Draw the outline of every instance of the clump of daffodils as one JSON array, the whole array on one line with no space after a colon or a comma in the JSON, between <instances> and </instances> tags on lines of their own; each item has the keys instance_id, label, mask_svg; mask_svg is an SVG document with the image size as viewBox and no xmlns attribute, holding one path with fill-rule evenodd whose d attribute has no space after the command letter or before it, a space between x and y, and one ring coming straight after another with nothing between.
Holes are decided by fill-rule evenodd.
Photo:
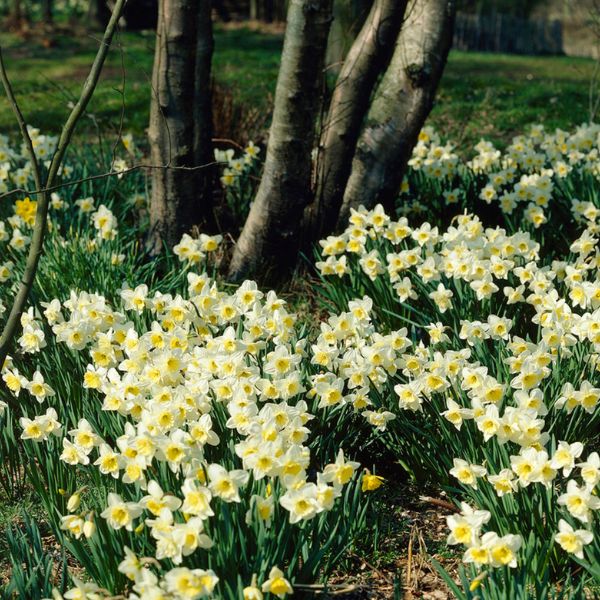
<instances>
[{"instance_id":1,"label":"clump of daffodils","mask_svg":"<svg viewBox=\"0 0 600 600\"><path fill-rule=\"evenodd\" d=\"M364 341L358 350L345 353L344 367L349 376L347 382L338 380L337 395L345 400L352 381L366 400L353 406L381 431L388 428L393 444L418 427L427 427L427 435L441 453L456 452L455 456L442 455L428 463L433 477L462 487L462 495L477 506L463 504L461 515L449 517L450 543L465 545L464 560L483 568L518 565L518 556L530 531L518 531L519 504L507 504L502 498L524 496L522 506L536 507L548 493L552 499L542 526L551 528L548 534L566 552L580 558L596 535L600 470L599 454L586 446L593 441L600 414L600 254L595 226L590 225L571 243L568 257L544 257L531 234L518 231L510 236L503 228L486 228L475 215L459 215L445 232L427 222L413 228L404 217L395 222L380 208L353 211L346 231L321 241L323 260L317 264L331 296L345 302L349 280L374 294L360 302L364 313L375 306L379 324L403 318L410 325L382 336L377 330L357 330ZM322 341L317 355L328 368L337 353L331 351L334 334ZM421 448L400 446L402 461L422 463ZM483 532L492 515L500 530ZM384 428L374 420L372 414L386 415ZM379 350L373 355L369 339L378 339ZM387 347L385 338L396 341Z\"/></svg>"},{"instance_id":2,"label":"clump of daffodils","mask_svg":"<svg viewBox=\"0 0 600 600\"><path fill-rule=\"evenodd\" d=\"M222 241L222 235L216 235L210 236L201 232L198 238L194 238L188 234L184 234L178 244L174 246L173 251L180 261L193 265L199 263L206 258L207 254L214 253L219 247Z\"/></svg>"},{"instance_id":3,"label":"clump of daffodils","mask_svg":"<svg viewBox=\"0 0 600 600\"><path fill-rule=\"evenodd\" d=\"M450 545L461 544L466 547L463 559L466 563L473 563L479 566L502 567L517 567L517 553L523 542L523 538L519 535L510 534L503 536L491 531L481 534L482 527L489 522L492 513L482 510L475 510L466 503L462 503L460 514L447 517L447 522L450 532L447 542Z\"/></svg>"},{"instance_id":4,"label":"clump of daffodils","mask_svg":"<svg viewBox=\"0 0 600 600\"><path fill-rule=\"evenodd\" d=\"M502 151L482 139L467 163L429 127L421 132L402 191L403 206L395 217L381 208L353 210L345 232L322 240L318 266L328 300L337 308L307 334L281 298L249 281L226 293L198 267L221 246L221 236L184 235L173 251L185 267L169 290L142 280L87 293L83 284L68 294L45 297L22 315L16 351L0 368L5 389L24 407L15 433L38 460L49 456L74 482L57 492L57 523L76 549L110 544L118 556L113 568L128 582L121 592L130 599L227 596L232 575L239 595L246 600L292 595L300 565L291 562L306 551L306 537L324 538L358 510L353 502L385 481L350 459L353 450L377 437L406 466L447 489L460 509L447 519L449 545L459 547L472 575L471 589L492 585L495 573L527 569L531 552L546 552L540 561L571 568L573 559L589 566L597 558L600 464L596 443L600 414L600 258L597 200L589 193L598 178L600 126L589 123L567 133L534 127ZM61 252L73 247L60 233L71 209L81 227L81 247L114 270L130 257L120 241L123 230L109 200L52 193L49 228ZM6 204L0 223L0 321L4 317L31 238L38 204L25 194ZM251 174L258 165L258 148L250 142L242 156L218 151L214 157L225 166L222 181L231 210L245 210L252 195ZM0 135L0 191L34 184L26 155ZM247 548L272 548L274 557L241 575L222 565ZM431 199L464 212L445 225L430 218L415 223L408 215L426 212ZM108 596L103 584L75 579L65 598ZM549 246L544 234L569 221L572 233L564 253ZM506 227L490 227L472 212L480 207L505 215ZM30 130L38 155L51 154L55 140ZM68 394L52 370L68 371ZM10 416L9 403L0 400L0 416ZM136 152L132 138L122 139L128 153ZM281 541L290 553L277 557ZM128 166L123 160L113 166L120 172Z\"/></svg>"},{"instance_id":5,"label":"clump of daffodils","mask_svg":"<svg viewBox=\"0 0 600 600\"><path fill-rule=\"evenodd\" d=\"M214 150L215 160L222 170L220 180L223 190L223 202L222 209L226 210L233 218L243 222L254 199L261 169L260 148L251 141L243 148L239 146L237 151L231 148L226 150L218 149Z\"/></svg>"},{"instance_id":6,"label":"clump of daffodils","mask_svg":"<svg viewBox=\"0 0 600 600\"><path fill-rule=\"evenodd\" d=\"M120 492L109 492L97 513L85 507L86 491L75 491L61 520L61 528L76 539L94 537L99 518L114 532L147 530L154 554L139 562L129 549L122 548L126 558L120 567L134 583L131 599L161 592L191 599L210 595L219 581L219 572L179 566L194 552L207 553L220 541L211 535L211 520L221 518L228 505L241 506L248 526L277 532L277 521L284 518L295 527L335 508L359 467L340 450L333 460L319 469L310 446L312 414L306 399L317 398L321 407L347 400L336 395L339 385L328 376L308 375L311 368L306 339L298 338L296 318L274 292L263 293L249 280L231 294L222 292L206 274L189 273L186 296L150 292L146 285L121 289L122 309L113 308L102 295L74 291L68 300L48 302L43 315L56 341L89 360L80 384L96 396L99 410L113 414L120 429L109 434L81 417L73 428L62 425L53 407L40 416L21 418L21 439L42 444L59 435L62 447L59 459L73 469L95 470L107 483L118 482ZM30 394L42 404L54 393L37 370L30 381L9 365L3 371L3 378L14 395ZM292 585L275 565L258 590L282 597L292 592ZM25 350L40 353L42 342L34 333L42 331L41 319L31 311L24 316L25 325L31 332L20 343ZM351 318L359 328L368 324L367 310L358 302L353 315L340 316L342 329L332 321L336 335L350 336ZM157 572L149 568L149 559L171 562L173 569ZM366 489L376 489L379 481L371 480ZM355 402L360 403L360 394L353 392Z\"/></svg>"},{"instance_id":7,"label":"clump of daffodils","mask_svg":"<svg viewBox=\"0 0 600 600\"><path fill-rule=\"evenodd\" d=\"M600 124L581 124L570 132L559 130L548 132L540 125L532 126L528 134L516 136L504 151L497 150L490 141L482 140L474 147L474 154L470 160L462 162L454 152L451 144L442 144L440 136L429 126L422 131L409 163L411 169L401 191L412 200L403 202L401 210L423 214L428 210L419 195L426 186L430 188L443 199L442 206L449 206L460 202L471 211L482 205L497 205L507 218L515 217L514 223L523 222L536 229L550 222L553 207L562 205L576 220L589 227L597 227L600 209L590 196L581 200L580 194L589 194L582 182L588 181L592 187L600 175L598 142L600 131ZM472 196L473 203L467 204L467 196ZM414 198L410 191L412 186L415 190Z\"/></svg>"},{"instance_id":8,"label":"clump of daffodils","mask_svg":"<svg viewBox=\"0 0 600 600\"><path fill-rule=\"evenodd\" d=\"M96 235L90 237L88 245L91 251L103 242L115 240L119 229L119 220L111 209L110 203L98 205L96 199L92 196L70 198L69 188L50 192L48 223L48 231L55 232L69 240L76 235L81 235L81 231L75 234L73 226L79 229L87 228ZM0 283L4 283L10 275L8 271L13 263L22 259L30 243L36 218L37 202L35 196L20 192L6 200L0 212ZM8 138L2 135L0 139L0 193L7 193L16 188L23 189L35 189L33 171L27 150L23 144L19 147L12 146ZM28 126L28 131L31 138L34 151L41 164L48 167L57 142L57 137L42 134L38 129ZM64 180L68 180L74 171L74 166L64 163L57 174ZM123 159L116 159L111 168L121 176L127 165ZM130 153L135 151L131 135L125 135L122 140ZM61 230L70 207L75 213L66 230Z\"/></svg>"},{"instance_id":9,"label":"clump of daffodils","mask_svg":"<svg viewBox=\"0 0 600 600\"><path fill-rule=\"evenodd\" d=\"M221 182L225 188L233 186L248 175L254 166L260 155L260 148L250 141L243 150L241 154L236 156L234 149L223 150L219 149L214 150L215 161L219 163L223 166L223 173L221 177Z\"/></svg>"},{"instance_id":10,"label":"clump of daffodils","mask_svg":"<svg viewBox=\"0 0 600 600\"><path fill-rule=\"evenodd\" d=\"M0 244L6 242L5 251L16 260L21 260L25 254L31 240L36 217L37 202L28 197L16 199L13 206L13 214L4 220L0 220ZM73 203L79 214L88 218L91 225L90 229L95 230L95 238L89 240L89 248L108 240L114 240L118 233L118 220L115 214L103 203L96 210L94 197L79 198ZM50 203L50 215L48 219L48 227L52 232L57 228L57 224L53 218L53 213L64 211L66 204L57 193L53 193ZM4 283L10 278L14 264L14 260L7 260L0 263L0 283Z\"/></svg>"}]
</instances>

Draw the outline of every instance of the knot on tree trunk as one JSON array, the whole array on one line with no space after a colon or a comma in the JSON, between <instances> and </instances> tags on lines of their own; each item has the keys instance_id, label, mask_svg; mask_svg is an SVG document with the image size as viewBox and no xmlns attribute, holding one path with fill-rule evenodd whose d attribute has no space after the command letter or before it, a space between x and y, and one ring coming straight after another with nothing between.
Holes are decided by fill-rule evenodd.
<instances>
[{"instance_id":1,"label":"knot on tree trunk","mask_svg":"<svg viewBox=\"0 0 600 600\"><path fill-rule=\"evenodd\" d=\"M427 64L428 63L422 64L412 63L407 65L405 69L406 74L410 81L413 87L425 87L431 79L432 73L431 65Z\"/></svg>"}]
</instances>

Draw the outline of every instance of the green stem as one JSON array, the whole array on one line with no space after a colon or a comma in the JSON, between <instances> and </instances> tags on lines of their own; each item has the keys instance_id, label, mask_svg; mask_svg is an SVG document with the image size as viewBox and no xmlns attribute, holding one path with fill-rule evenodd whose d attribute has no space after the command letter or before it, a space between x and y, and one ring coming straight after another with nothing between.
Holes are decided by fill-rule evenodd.
<instances>
[{"instance_id":1,"label":"green stem","mask_svg":"<svg viewBox=\"0 0 600 600\"><path fill-rule=\"evenodd\" d=\"M0 47L0 76L10 103L19 125L32 165L36 187L39 191L34 229L22 279L0 339L0 370L8 354L9 347L16 332L30 292L32 287L43 247L43 243L47 225L47 217L49 204L47 188L52 186L56 177L78 121L84 113L97 85L117 24L127 0L117 0L89 74L83 86L80 97L71 112L63 128L54 154L52 158L45 184L42 186L39 166L23 116L19 108L6 72Z\"/></svg>"}]
</instances>

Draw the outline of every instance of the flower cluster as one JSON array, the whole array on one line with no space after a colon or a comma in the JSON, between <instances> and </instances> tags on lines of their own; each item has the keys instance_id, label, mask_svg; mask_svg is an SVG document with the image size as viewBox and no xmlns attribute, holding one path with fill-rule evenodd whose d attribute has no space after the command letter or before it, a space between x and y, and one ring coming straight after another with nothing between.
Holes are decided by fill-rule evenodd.
<instances>
[{"instance_id":1,"label":"flower cluster","mask_svg":"<svg viewBox=\"0 0 600 600\"><path fill-rule=\"evenodd\" d=\"M489 565L493 567L516 567L517 561L517 553L523 542L522 536L510 534L500 537L496 533L491 531L481 535L482 526L488 523L491 517L491 513L483 510L475 510L466 503L461 503L461 514L447 517L447 522L450 532L447 541L448 545L461 544L467 547L463 559L466 563L474 563L480 565Z\"/></svg>"},{"instance_id":2,"label":"flower cluster","mask_svg":"<svg viewBox=\"0 0 600 600\"><path fill-rule=\"evenodd\" d=\"M285 302L273 292L264 295L253 282L247 281L231 294L221 292L206 274L188 273L187 296L150 293L146 284L120 291L123 311L113 309L101 294L71 292L69 300L47 302L43 315L57 342L89 358L81 385L99 398L102 412L115 414L122 429L115 437L81 417L75 428L61 427L53 407L40 416L21 418L21 439L39 443L48 442L52 436L63 436L60 460L71 468L96 469L108 481L119 482L121 493L109 492L104 507L97 510L111 530L137 531L144 525L154 546L154 560L170 560L176 567L159 576L141 564L127 548L124 571L134 582L133 591L145 594L177 591L176 598L197 598L211 594L220 574L179 567L184 559L197 551L209 551L218 541L207 533L229 504L241 506L248 526L267 531L286 516L290 525L303 523L335 508L359 465L345 458L343 451L320 471L315 471L315 458L309 446L311 414L304 396L316 395L322 404L336 404L335 383L327 376L308 376L307 339L298 339L296 317L287 311ZM76 539L96 536L94 511L79 509L85 491L76 491L60 526ZM30 382L10 363L2 375L15 397L25 390L42 403L54 394L37 370ZM281 597L292 590L281 571L274 569L261 588ZM24 320L32 332L43 330L31 309ZM381 482L370 473L364 483L366 490L376 489ZM344 322L348 315L332 331L339 337L348 335ZM42 345L38 343L21 341L21 346L39 353ZM365 323L368 315L357 302L358 323Z\"/></svg>"},{"instance_id":3,"label":"flower cluster","mask_svg":"<svg viewBox=\"0 0 600 600\"><path fill-rule=\"evenodd\" d=\"M384 478L365 469L359 479L355 451L368 460L370 447L385 448L414 478L438 485L459 508L447 518L449 546L461 546L471 589L482 587L482 597L518 597L509 589L492 591L504 576L534 590L537 578L551 580L557 573L594 575L600 555L597 430L600 424L600 253L596 185L600 126L586 124L569 133L536 127L501 151L485 140L476 145L476 155L467 163L429 127L421 132L400 197L403 201L418 189L419 195L393 218L381 208L353 210L346 231L320 241L320 297L334 312L317 320L302 321L274 291L264 292L251 280L225 291L202 268L208 257L218 255L222 236L185 235L173 249L184 269L166 260L160 283L140 258L137 233L127 238L127 225L137 220L92 186L80 195L52 194L43 285L35 289L33 305L22 316L14 353L0 369L6 395L0 402L3 447L18 444L35 468L26 474L52 513L47 518L88 573L64 597L193 599L205 597L282 598L325 575L364 524L369 492L381 487ZM23 195L4 207L0 224L0 317L22 271L37 209L36 199ZM251 142L240 159L232 151L215 153L216 161L228 163L221 181L232 212L247 210L259 151ZM32 185L26 157L0 137L0 188ZM445 207L440 221L413 222L408 213L434 204L428 194ZM56 141L31 130L37 152L49 153ZM144 197L131 188L120 195L139 207ZM133 139L125 136L124 147L134 154ZM92 269L95 283L83 281ZM100 566L88 557L102 555Z\"/></svg>"},{"instance_id":4,"label":"flower cluster","mask_svg":"<svg viewBox=\"0 0 600 600\"><path fill-rule=\"evenodd\" d=\"M178 244L174 246L173 251L180 261L192 264L196 264L203 260L209 253L215 252L218 248L222 241L222 235L217 235L211 236L201 233L198 239L193 238L188 234L184 234Z\"/></svg>"},{"instance_id":5,"label":"flower cluster","mask_svg":"<svg viewBox=\"0 0 600 600\"><path fill-rule=\"evenodd\" d=\"M452 533L449 542L466 544L465 561L479 565L517 567L517 553L531 532L514 533L519 504L504 504L502 497L524 495L523 506L535 506L545 494L551 494L550 512L544 518L553 522L556 543L579 558L594 538L600 501L596 498L600 463L596 451L584 456L585 445L593 441L600 414L600 248L593 224L571 243L567 260L541 258L539 244L526 232L507 233L502 228L486 228L474 215L459 215L444 233L429 223L411 228L405 218L392 221L381 208L353 211L344 234L321 241L324 260L318 263L328 295L339 307L348 302L348 295L359 288L370 293L380 323L408 322L409 326L388 334L401 341L399 356L392 356L394 369L385 369L388 383L371 381L363 391L365 397L377 403L379 412L389 415L389 434L404 463L424 465L442 483L448 475L464 489L459 497L472 499L477 509L464 504L461 516L448 519ZM428 442L440 451L431 462L423 458L422 449L406 443L416 426L427 429ZM480 534L491 515L502 531ZM383 388L394 390L397 404L394 408ZM354 354L345 362L353 367Z\"/></svg>"},{"instance_id":6,"label":"flower cluster","mask_svg":"<svg viewBox=\"0 0 600 600\"><path fill-rule=\"evenodd\" d=\"M224 166L221 178L221 182L226 188L234 185L238 179L243 178L252 167L259 157L260 152L260 148L251 141L245 147L241 156L236 157L234 148L225 150L215 149L214 154L216 161Z\"/></svg>"},{"instance_id":7,"label":"flower cluster","mask_svg":"<svg viewBox=\"0 0 600 600\"><path fill-rule=\"evenodd\" d=\"M223 195L224 205L220 208L227 211L240 225L245 218L254 199L256 192L262 166L260 158L260 148L250 141L244 148L238 147L240 151L237 155L235 150L231 148L226 150L215 149L214 153L216 162L223 168L220 179L223 189Z\"/></svg>"},{"instance_id":8,"label":"flower cluster","mask_svg":"<svg viewBox=\"0 0 600 600\"><path fill-rule=\"evenodd\" d=\"M478 210L477 202L497 204L505 216L515 215L515 224L521 218L535 229L548 222L552 205L560 204L579 221L589 227L597 227L600 209L594 202L592 188L600 175L599 148L600 124L583 124L570 133L561 130L547 133L541 125L533 126L528 134L516 136L503 152L488 141L482 140L474 147L475 153L467 162L460 161L450 144L442 144L439 136L428 126L422 131L409 163L411 170L403 185L403 193L407 194L412 186L418 192L412 203L404 203L403 209L421 212L426 208L418 195L427 187L432 187L443 199L443 204L450 205L461 201L467 210Z\"/></svg>"}]
</instances>

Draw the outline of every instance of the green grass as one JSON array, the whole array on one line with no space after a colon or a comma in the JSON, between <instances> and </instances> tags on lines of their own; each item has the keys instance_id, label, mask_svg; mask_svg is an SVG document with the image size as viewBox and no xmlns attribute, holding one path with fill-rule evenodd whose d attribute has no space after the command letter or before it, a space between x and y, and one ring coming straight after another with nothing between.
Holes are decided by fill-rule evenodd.
<instances>
[{"instance_id":1,"label":"green grass","mask_svg":"<svg viewBox=\"0 0 600 600\"><path fill-rule=\"evenodd\" d=\"M540 122L550 127L568 128L589 118L589 90L595 65L592 60L561 57L530 57L474 53L452 52L430 122L442 132L465 145L475 143L482 135L501 143L524 130L529 123ZM51 48L46 48L36 39L25 42L13 35L3 36L7 67L28 122L48 132L56 132L68 111L68 102L77 95L97 46L97 36L87 35L69 36L57 35ZM124 33L116 40L117 45L110 55L100 84L89 108L104 132L118 129L123 106L125 129L141 136L147 127L154 39L152 33ZM250 109L268 111L274 91L283 36L240 29L217 29L214 62L214 76L218 82L231 87L237 100ZM3 98L0 102L0 132L16 132L14 120ZM93 132L96 126L91 118L81 126L80 132Z\"/></svg>"},{"instance_id":2,"label":"green grass","mask_svg":"<svg viewBox=\"0 0 600 600\"><path fill-rule=\"evenodd\" d=\"M532 123L542 123L548 128L570 129L575 125L590 119L589 106L590 85L594 77L595 64L593 60L567 57L541 57L459 52L451 52L434 109L430 118L431 123L443 133L456 140L462 139L465 143L476 143L482 136L502 143L521 133Z\"/></svg>"},{"instance_id":3,"label":"green grass","mask_svg":"<svg viewBox=\"0 0 600 600\"><path fill-rule=\"evenodd\" d=\"M19 102L27 122L46 132L57 132L68 113L68 103L77 97L97 48L97 36L76 36L56 35L52 48L45 48L37 41L24 41L13 35L5 35L3 39L6 66ZM122 111L125 130L141 136L147 126L151 91L151 77L154 46L154 35L149 33L124 33L115 39L114 46L107 59L102 77L88 110L103 131L118 130ZM251 108L268 110L278 71L282 37L243 30L216 31L213 74L219 83L233 87L241 103ZM0 132L12 133L17 131L13 116L3 95L0 101ZM96 128L94 121L89 118L80 125L79 131L93 132Z\"/></svg>"}]
</instances>

